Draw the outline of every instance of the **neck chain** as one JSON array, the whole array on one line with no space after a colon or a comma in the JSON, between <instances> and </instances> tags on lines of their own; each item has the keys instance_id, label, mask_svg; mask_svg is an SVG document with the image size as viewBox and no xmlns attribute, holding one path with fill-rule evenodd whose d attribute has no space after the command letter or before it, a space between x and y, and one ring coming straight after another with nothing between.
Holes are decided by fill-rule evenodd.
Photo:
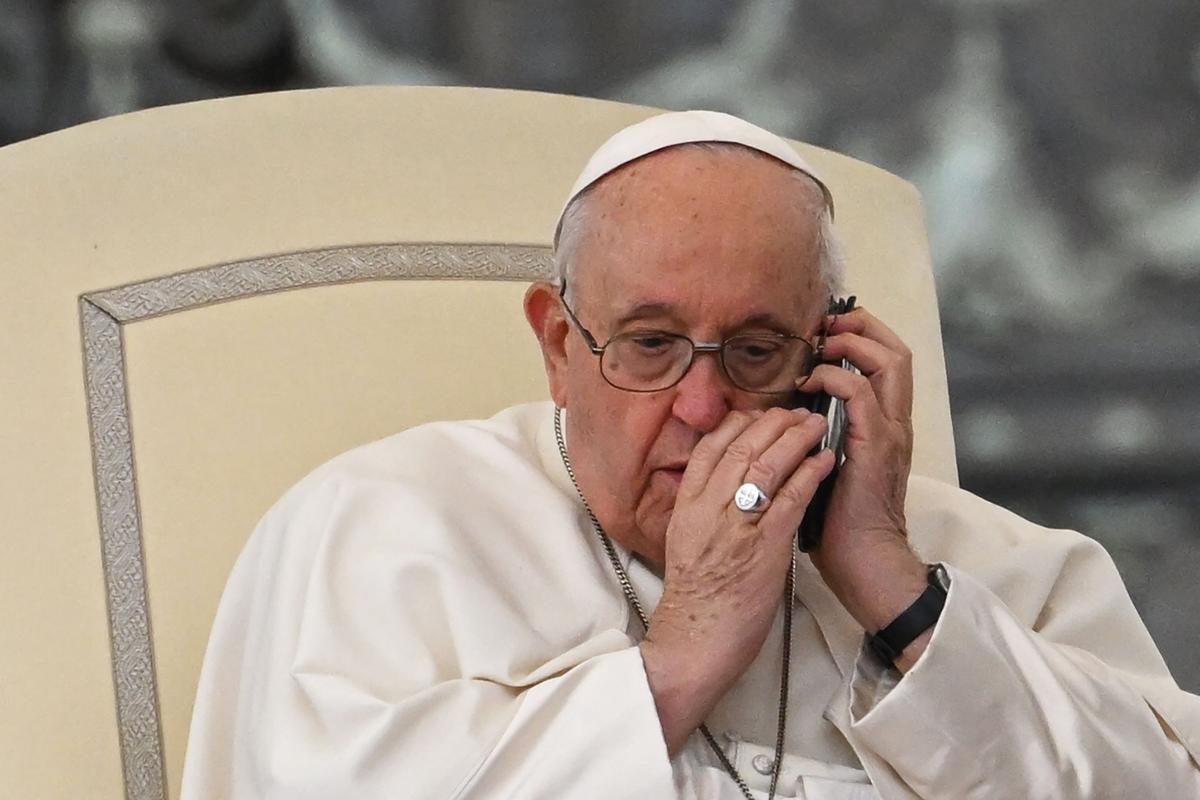
<instances>
[{"instance_id":1,"label":"neck chain","mask_svg":"<svg viewBox=\"0 0 1200 800\"><path fill-rule=\"evenodd\" d=\"M636 615L644 631L648 630L649 621L611 540L601 526L579 486L565 444L562 428L561 415L562 409L556 406L554 412L554 428L557 446L568 475L599 538L629 605ZM784 610L780 696L777 721L777 732L769 796L773 800L780 771L784 745L788 698L790 653L792 626L792 606L796 569L796 553L793 547L791 566L787 576L783 606ZM750 790L704 723L699 730L722 766L735 782L746 800L754 800Z\"/></svg>"}]
</instances>

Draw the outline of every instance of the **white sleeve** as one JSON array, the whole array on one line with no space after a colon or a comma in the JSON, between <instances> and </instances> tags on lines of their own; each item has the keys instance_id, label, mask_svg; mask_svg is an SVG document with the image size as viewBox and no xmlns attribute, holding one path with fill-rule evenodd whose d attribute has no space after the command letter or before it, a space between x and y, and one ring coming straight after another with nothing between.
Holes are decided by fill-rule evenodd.
<instances>
[{"instance_id":1,"label":"white sleeve","mask_svg":"<svg viewBox=\"0 0 1200 800\"><path fill-rule=\"evenodd\" d=\"M559 675L526 687L508 687L477 679L452 679L389 701L348 685L346 675L294 675L299 688L294 704L276 710L272 734L257 736L258 763L254 767L272 791L246 793L279 798L378 797L517 798L674 797L672 772L636 646L591 658Z\"/></svg>"},{"instance_id":2,"label":"white sleeve","mask_svg":"<svg viewBox=\"0 0 1200 800\"><path fill-rule=\"evenodd\" d=\"M1003 797L1066 800L1090 798L1200 798L1200 770L1179 738L1125 673L1107 664L1100 654L1050 638L1061 632L1065 639L1080 638L1085 626L1070 618L1093 619L1091 612L1078 612L1069 603L1055 609L1053 594L1044 611L1042 633L1017 619L996 595L969 575L950 566L952 582L947 601L925 653L905 676L884 667L867 647L861 651L850 688L851 733L858 745L882 760L917 797L932 799ZM1130 606L1124 613L1107 615L1116 629L1094 639L1140 647L1149 637L1130 628L1125 637L1121 628L1138 619ZM1129 601L1109 560L1111 577L1094 587L1093 606L1110 603L1113 590ZM1087 596L1073 601L1088 604Z\"/></svg>"},{"instance_id":3,"label":"white sleeve","mask_svg":"<svg viewBox=\"0 0 1200 800\"><path fill-rule=\"evenodd\" d=\"M595 625L565 597L552 617L532 617L524 596L537 586L500 586L487 581L489 559L463 550L419 499L329 485L317 488L301 506L268 516L233 574L214 629L197 702L185 779L185 797L310 799L344 798L674 798L674 777L639 651L622 630ZM559 630L579 630L579 639L563 644Z\"/></svg>"}]
</instances>

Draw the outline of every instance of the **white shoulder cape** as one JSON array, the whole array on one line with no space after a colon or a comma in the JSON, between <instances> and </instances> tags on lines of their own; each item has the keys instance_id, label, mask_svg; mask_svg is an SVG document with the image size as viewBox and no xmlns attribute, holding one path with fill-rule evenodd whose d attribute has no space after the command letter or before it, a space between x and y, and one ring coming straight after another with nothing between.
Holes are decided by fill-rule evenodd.
<instances>
[{"instance_id":1,"label":"white shoulder cape","mask_svg":"<svg viewBox=\"0 0 1200 800\"><path fill-rule=\"evenodd\" d=\"M198 691L184 776L183 798L578 798L741 797L696 737L674 763L668 759L623 596L562 466L553 438L549 403L510 408L490 420L424 425L341 455L302 480L263 517L229 579L212 633ZM874 788L847 777L799 769L781 795L832 798L1200 797L1200 699L1177 689L1103 548L1078 533L1043 529L963 491L922 478L911 479L907 515L913 544L925 560L946 562L954 578L950 596L926 654L903 679L878 665L862 648L863 634L803 557L796 600L813 618L833 665L832 685L807 687L798 675L794 691L825 692L831 736L843 736ZM737 762L757 794L763 786L747 755ZM764 711L773 720L775 692L755 687ZM789 745L789 765L809 763Z\"/></svg>"}]
</instances>

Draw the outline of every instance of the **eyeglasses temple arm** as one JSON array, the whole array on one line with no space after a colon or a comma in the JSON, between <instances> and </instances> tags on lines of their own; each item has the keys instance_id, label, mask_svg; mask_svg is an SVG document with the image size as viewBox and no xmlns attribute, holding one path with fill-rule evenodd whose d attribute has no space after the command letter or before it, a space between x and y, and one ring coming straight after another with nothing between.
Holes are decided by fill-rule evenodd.
<instances>
[{"instance_id":1,"label":"eyeglasses temple arm","mask_svg":"<svg viewBox=\"0 0 1200 800\"><path fill-rule=\"evenodd\" d=\"M565 298L566 285L565 280L560 285L560 292L559 296L563 306L568 316L584 338L585 342L593 353L597 355L602 354L604 348L600 346L595 338L583 325L570 307Z\"/></svg>"}]
</instances>

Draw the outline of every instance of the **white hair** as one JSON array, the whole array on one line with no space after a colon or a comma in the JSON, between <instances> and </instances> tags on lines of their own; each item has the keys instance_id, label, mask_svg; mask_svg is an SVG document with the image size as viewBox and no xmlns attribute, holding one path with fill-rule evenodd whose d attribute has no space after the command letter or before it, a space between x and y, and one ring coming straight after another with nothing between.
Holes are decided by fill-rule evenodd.
<instances>
[{"instance_id":1,"label":"white hair","mask_svg":"<svg viewBox=\"0 0 1200 800\"><path fill-rule=\"evenodd\" d=\"M845 263L840 240L834 227L831 210L824 200L824 192L816 180L802 170L792 169L793 176L809 191L816 191L823 198L816 213L818 226L817 235L819 277L829 297L838 297L843 293L845 281ZM587 226L592 220L590 197L596 183L572 199L564 211L554 253L555 273L555 285L561 288L565 283L569 294L574 284L572 277L580 244ZM736 149L741 151L758 152L739 144L724 142L693 142L676 146L699 149L719 153L726 153Z\"/></svg>"}]
</instances>

